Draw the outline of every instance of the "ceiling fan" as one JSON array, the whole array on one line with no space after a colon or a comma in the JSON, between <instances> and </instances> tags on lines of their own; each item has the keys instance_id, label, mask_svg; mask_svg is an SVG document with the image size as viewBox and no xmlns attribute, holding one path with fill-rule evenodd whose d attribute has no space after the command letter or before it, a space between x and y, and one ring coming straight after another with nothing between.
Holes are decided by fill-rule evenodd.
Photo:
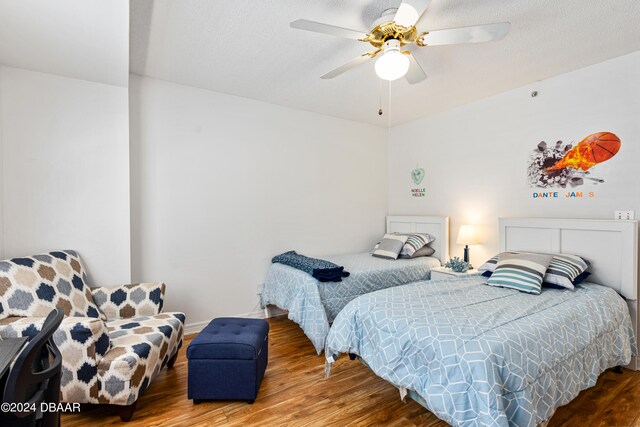
<instances>
[{"instance_id":1,"label":"ceiling fan","mask_svg":"<svg viewBox=\"0 0 640 427\"><path fill-rule=\"evenodd\" d=\"M509 30L510 23L496 23L432 31L419 32L415 25L432 0L404 0L398 8L385 10L380 18L373 23L374 27L368 33L312 21L301 19L289 23L292 28L349 38L370 43L376 50L365 53L351 61L321 76L322 79L331 79L371 59L378 57L375 64L375 71L380 78L391 81L398 79L404 76L410 84L418 83L427 77L424 71L410 51L402 49L409 44L414 44L419 47L454 44L483 42L501 39Z\"/></svg>"}]
</instances>

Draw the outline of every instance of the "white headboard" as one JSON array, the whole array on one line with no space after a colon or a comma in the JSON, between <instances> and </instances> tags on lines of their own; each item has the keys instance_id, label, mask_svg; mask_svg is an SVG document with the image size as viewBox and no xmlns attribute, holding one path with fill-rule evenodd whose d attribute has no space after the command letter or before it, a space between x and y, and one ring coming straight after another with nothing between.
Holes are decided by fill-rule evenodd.
<instances>
[{"instance_id":1,"label":"white headboard","mask_svg":"<svg viewBox=\"0 0 640 427\"><path fill-rule=\"evenodd\" d=\"M637 221L619 220L568 219L514 218L501 218L499 222L500 251L517 250L543 252L569 253L581 256L591 263L589 270L592 273L588 281L604 285L614 289L626 298L637 339L639 339L638 290L638 225ZM627 367L634 370L640 370L640 360L634 356Z\"/></svg>"},{"instance_id":2,"label":"white headboard","mask_svg":"<svg viewBox=\"0 0 640 427\"><path fill-rule=\"evenodd\" d=\"M436 251L432 256L437 258L443 263L449 260L449 217L443 216L387 216L387 233L399 232L402 233L427 233L433 235L436 239L430 246Z\"/></svg>"},{"instance_id":3,"label":"white headboard","mask_svg":"<svg viewBox=\"0 0 640 427\"><path fill-rule=\"evenodd\" d=\"M612 220L574 219L508 218L503 218L499 220L500 251L523 250L542 252L569 253L581 256L591 263L589 281L613 288L627 299L634 301L638 299L638 225L637 221Z\"/></svg>"}]
</instances>

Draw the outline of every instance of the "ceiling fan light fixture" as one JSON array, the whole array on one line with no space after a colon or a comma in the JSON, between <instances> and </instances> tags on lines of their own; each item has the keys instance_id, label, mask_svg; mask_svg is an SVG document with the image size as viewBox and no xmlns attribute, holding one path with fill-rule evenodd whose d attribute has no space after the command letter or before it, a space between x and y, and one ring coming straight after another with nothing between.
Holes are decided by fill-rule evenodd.
<instances>
[{"instance_id":1,"label":"ceiling fan light fixture","mask_svg":"<svg viewBox=\"0 0 640 427\"><path fill-rule=\"evenodd\" d=\"M384 45L384 54L382 55L376 60L375 67L376 74L382 79L390 81L396 80L406 75L409 69L410 61L408 57L400 51L400 41L393 39L388 39Z\"/></svg>"},{"instance_id":2,"label":"ceiling fan light fixture","mask_svg":"<svg viewBox=\"0 0 640 427\"><path fill-rule=\"evenodd\" d=\"M322 79L332 79L374 58L376 59L375 68L378 77L390 81L405 77L409 84L418 84L428 77L410 48L401 52L401 48L412 44L420 48L431 46L487 42L503 38L509 30L510 24L505 22L429 31L420 31L415 27L433 0L401 0L397 8L391 8L384 10L368 32L364 32L303 19L299 19L290 23L291 28L353 39L369 44L375 48L375 50L364 53L345 64L321 76Z\"/></svg>"}]
</instances>

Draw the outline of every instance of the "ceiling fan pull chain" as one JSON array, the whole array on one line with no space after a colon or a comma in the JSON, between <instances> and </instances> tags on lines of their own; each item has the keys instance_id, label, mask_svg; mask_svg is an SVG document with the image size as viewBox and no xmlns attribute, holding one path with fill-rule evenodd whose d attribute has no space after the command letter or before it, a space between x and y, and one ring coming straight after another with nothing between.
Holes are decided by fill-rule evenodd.
<instances>
[{"instance_id":1,"label":"ceiling fan pull chain","mask_svg":"<svg viewBox=\"0 0 640 427\"><path fill-rule=\"evenodd\" d=\"M390 132L391 124L391 81L388 81L388 115L387 113L388 119L388 128Z\"/></svg>"},{"instance_id":2,"label":"ceiling fan pull chain","mask_svg":"<svg viewBox=\"0 0 640 427\"><path fill-rule=\"evenodd\" d=\"M382 79L379 79L379 108L378 115L382 116L383 112L382 107Z\"/></svg>"}]
</instances>

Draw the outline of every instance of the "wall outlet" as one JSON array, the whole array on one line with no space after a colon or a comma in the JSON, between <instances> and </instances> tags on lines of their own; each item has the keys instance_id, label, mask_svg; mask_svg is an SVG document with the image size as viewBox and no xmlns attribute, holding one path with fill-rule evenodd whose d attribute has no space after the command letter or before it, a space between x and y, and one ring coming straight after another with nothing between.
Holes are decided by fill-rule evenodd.
<instances>
[{"instance_id":1,"label":"wall outlet","mask_svg":"<svg viewBox=\"0 0 640 427\"><path fill-rule=\"evenodd\" d=\"M615 213L614 219L621 220L633 220L635 219L635 215L634 210L616 210Z\"/></svg>"}]
</instances>

